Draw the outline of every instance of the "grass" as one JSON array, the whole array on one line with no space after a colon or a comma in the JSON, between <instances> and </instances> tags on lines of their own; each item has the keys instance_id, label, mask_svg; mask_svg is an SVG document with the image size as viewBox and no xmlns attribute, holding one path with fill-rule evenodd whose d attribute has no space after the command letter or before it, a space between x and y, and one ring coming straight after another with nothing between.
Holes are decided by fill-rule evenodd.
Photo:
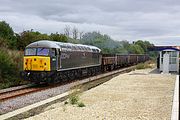
<instances>
[{"instance_id":1,"label":"grass","mask_svg":"<svg viewBox=\"0 0 180 120\"><path fill-rule=\"evenodd\" d=\"M78 107L85 107L85 104L82 102L78 102Z\"/></svg>"},{"instance_id":2,"label":"grass","mask_svg":"<svg viewBox=\"0 0 180 120\"><path fill-rule=\"evenodd\" d=\"M136 69L140 69L153 68L154 66L154 62L152 61L148 61L144 63L139 63L136 67Z\"/></svg>"},{"instance_id":3,"label":"grass","mask_svg":"<svg viewBox=\"0 0 180 120\"><path fill-rule=\"evenodd\" d=\"M79 107L85 107L85 104L82 102L78 102L80 101L80 97L79 96L81 92L82 88L82 87L83 86L80 85L76 86L72 88L71 89L72 92L70 92L68 100L70 101L65 101L64 104L65 106L66 104L77 105Z\"/></svg>"},{"instance_id":4,"label":"grass","mask_svg":"<svg viewBox=\"0 0 180 120\"><path fill-rule=\"evenodd\" d=\"M78 95L71 95L69 98L69 103L73 105L77 104L78 107L85 107L85 104L83 102L79 102L80 99ZM64 104L68 104L67 100L66 102L65 100Z\"/></svg>"},{"instance_id":5,"label":"grass","mask_svg":"<svg viewBox=\"0 0 180 120\"><path fill-rule=\"evenodd\" d=\"M79 96L77 95L73 95L69 97L69 100L70 104L75 105L73 104L77 104L79 100Z\"/></svg>"},{"instance_id":6,"label":"grass","mask_svg":"<svg viewBox=\"0 0 180 120\"><path fill-rule=\"evenodd\" d=\"M137 65L136 68L137 69L145 69L145 67L144 63L141 63Z\"/></svg>"}]
</instances>

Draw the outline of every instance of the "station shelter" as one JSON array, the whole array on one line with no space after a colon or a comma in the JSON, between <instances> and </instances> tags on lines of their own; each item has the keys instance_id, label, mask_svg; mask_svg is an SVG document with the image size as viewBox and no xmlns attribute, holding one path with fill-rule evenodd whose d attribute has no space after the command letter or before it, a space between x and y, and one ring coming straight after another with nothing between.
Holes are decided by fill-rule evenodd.
<instances>
[{"instance_id":1,"label":"station shelter","mask_svg":"<svg viewBox=\"0 0 180 120\"><path fill-rule=\"evenodd\" d=\"M164 47L164 48L159 49L159 57L157 63L158 61L158 65L159 71L164 73L175 72L179 73L179 66L180 68L179 63L180 65L179 61L179 58L180 50L176 48L169 47L168 49L168 47Z\"/></svg>"}]
</instances>

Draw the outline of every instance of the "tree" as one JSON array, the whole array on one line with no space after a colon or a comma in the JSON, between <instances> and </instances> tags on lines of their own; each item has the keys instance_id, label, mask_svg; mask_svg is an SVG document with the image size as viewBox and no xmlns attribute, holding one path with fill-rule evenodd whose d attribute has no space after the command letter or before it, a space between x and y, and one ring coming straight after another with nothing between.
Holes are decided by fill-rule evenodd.
<instances>
[{"instance_id":1,"label":"tree","mask_svg":"<svg viewBox=\"0 0 180 120\"><path fill-rule=\"evenodd\" d=\"M148 41L145 41L139 40L135 42L135 44L141 46L141 47L144 51L146 54L148 52L148 48L153 46L155 46Z\"/></svg>"},{"instance_id":2,"label":"tree","mask_svg":"<svg viewBox=\"0 0 180 120\"><path fill-rule=\"evenodd\" d=\"M79 31L79 36L80 40L81 40L84 32L82 30L80 33Z\"/></svg>"},{"instance_id":3,"label":"tree","mask_svg":"<svg viewBox=\"0 0 180 120\"><path fill-rule=\"evenodd\" d=\"M122 40L121 42L120 40L120 44L125 48L123 49L128 49L130 45L130 43L126 40Z\"/></svg>"},{"instance_id":4,"label":"tree","mask_svg":"<svg viewBox=\"0 0 180 120\"><path fill-rule=\"evenodd\" d=\"M18 41L17 42L17 46L19 50L22 49L23 49L29 44L36 41L41 40L51 40L61 42L67 42L68 39L67 38L65 35L57 33L58 32L54 33L49 34L51 35L43 34L37 31L35 32L32 30L29 31L29 30L26 31L22 31L24 32L20 33L20 35L17 34Z\"/></svg>"},{"instance_id":5,"label":"tree","mask_svg":"<svg viewBox=\"0 0 180 120\"><path fill-rule=\"evenodd\" d=\"M144 52L143 48L140 48L142 47L136 44L132 44L129 46L129 50L128 50L130 54L144 54Z\"/></svg>"},{"instance_id":6,"label":"tree","mask_svg":"<svg viewBox=\"0 0 180 120\"><path fill-rule=\"evenodd\" d=\"M27 45L35 41L36 37L36 36L39 34L31 31L24 31L21 33L20 34L18 37L19 38L17 42L17 48L20 50L24 50Z\"/></svg>"},{"instance_id":7,"label":"tree","mask_svg":"<svg viewBox=\"0 0 180 120\"><path fill-rule=\"evenodd\" d=\"M84 34L83 33L82 39L79 41L84 44L93 45L99 47L102 51L102 53L114 53L118 50L123 50L121 49L117 49L115 48L122 47L121 43L110 38L111 37L105 34L103 35L98 32L89 32ZM120 53L119 51L118 53Z\"/></svg>"},{"instance_id":8,"label":"tree","mask_svg":"<svg viewBox=\"0 0 180 120\"><path fill-rule=\"evenodd\" d=\"M36 36L36 40L49 40L51 38L46 34L40 34Z\"/></svg>"},{"instance_id":9,"label":"tree","mask_svg":"<svg viewBox=\"0 0 180 120\"><path fill-rule=\"evenodd\" d=\"M70 33L71 29L70 26L66 25L64 29L64 34L68 37L70 37Z\"/></svg>"},{"instance_id":10,"label":"tree","mask_svg":"<svg viewBox=\"0 0 180 120\"><path fill-rule=\"evenodd\" d=\"M21 32L23 33L17 34L16 33L17 41L17 47L20 51L22 48L22 50L29 44L36 41L41 40L48 40L51 38L46 34L41 34L41 33L37 31L35 33L31 28L30 32L29 30Z\"/></svg>"},{"instance_id":11,"label":"tree","mask_svg":"<svg viewBox=\"0 0 180 120\"><path fill-rule=\"evenodd\" d=\"M50 40L61 42L67 42L68 39L67 36L66 36L62 34L60 34L56 32L55 34L53 33L51 33L50 38Z\"/></svg>"},{"instance_id":12,"label":"tree","mask_svg":"<svg viewBox=\"0 0 180 120\"><path fill-rule=\"evenodd\" d=\"M14 34L14 33L13 29L9 26L9 24L4 21L0 21L0 38L8 42L7 43L7 44L9 48L16 48L16 44L17 40Z\"/></svg>"},{"instance_id":13,"label":"tree","mask_svg":"<svg viewBox=\"0 0 180 120\"><path fill-rule=\"evenodd\" d=\"M78 36L78 29L75 27L72 29L73 39L77 40Z\"/></svg>"},{"instance_id":14,"label":"tree","mask_svg":"<svg viewBox=\"0 0 180 120\"><path fill-rule=\"evenodd\" d=\"M117 46L119 47L114 48L112 53L123 54L128 54L128 50L126 49L122 46Z\"/></svg>"},{"instance_id":15,"label":"tree","mask_svg":"<svg viewBox=\"0 0 180 120\"><path fill-rule=\"evenodd\" d=\"M7 43L7 39L6 41L5 39L0 37L0 47L3 48L7 48L8 47Z\"/></svg>"}]
</instances>

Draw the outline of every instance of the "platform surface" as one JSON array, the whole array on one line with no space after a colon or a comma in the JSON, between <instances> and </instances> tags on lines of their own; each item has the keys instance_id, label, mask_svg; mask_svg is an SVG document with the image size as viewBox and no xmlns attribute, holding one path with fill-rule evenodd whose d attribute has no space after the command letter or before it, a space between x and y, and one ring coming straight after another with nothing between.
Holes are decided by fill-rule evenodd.
<instances>
[{"instance_id":1,"label":"platform surface","mask_svg":"<svg viewBox=\"0 0 180 120\"><path fill-rule=\"evenodd\" d=\"M104 119L111 120L131 120L140 119L144 120L148 119L157 120L171 119L172 108L173 104L174 90L176 78L176 75L167 74L163 74L152 72L151 73L152 69L148 69L144 70L139 70L133 71L129 73L122 74L101 85L87 91L79 95L80 99L79 101L84 103L87 106L83 107L76 107L78 105L64 104L64 102L54 104L46 108L43 112L38 115L28 118L28 120L37 120L41 119L46 120L52 119L53 120L71 120L69 119L78 120L100 120Z\"/></svg>"}]
</instances>

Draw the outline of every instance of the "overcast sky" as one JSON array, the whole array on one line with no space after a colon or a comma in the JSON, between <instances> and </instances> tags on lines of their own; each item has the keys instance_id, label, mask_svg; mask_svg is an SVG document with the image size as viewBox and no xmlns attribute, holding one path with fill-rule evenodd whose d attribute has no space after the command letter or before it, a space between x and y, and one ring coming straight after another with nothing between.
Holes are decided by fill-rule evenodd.
<instances>
[{"instance_id":1,"label":"overcast sky","mask_svg":"<svg viewBox=\"0 0 180 120\"><path fill-rule=\"evenodd\" d=\"M148 40L156 45L180 45L180 0L93 0L30 0L0 0L0 20L4 20L8 22L15 32L21 32L24 30L28 30L33 29L39 31L43 33L47 33L58 32L63 33L63 29L68 25L72 27L77 27L80 31L87 32L98 31L104 34L107 34L116 40L125 40L132 41L140 39L144 40Z\"/></svg>"}]
</instances>

